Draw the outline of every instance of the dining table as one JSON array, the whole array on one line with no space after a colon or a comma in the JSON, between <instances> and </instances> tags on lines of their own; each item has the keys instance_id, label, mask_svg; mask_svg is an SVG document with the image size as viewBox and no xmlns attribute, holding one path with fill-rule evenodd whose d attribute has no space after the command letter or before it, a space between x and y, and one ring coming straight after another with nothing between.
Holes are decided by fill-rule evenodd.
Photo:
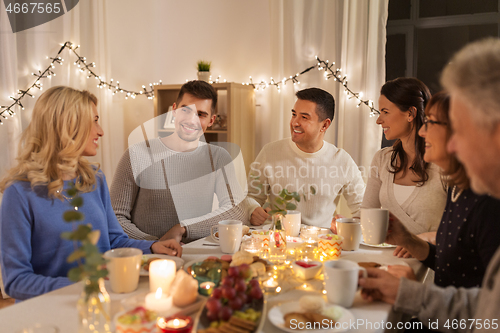
<instances>
[{"instance_id":1,"label":"dining table","mask_svg":"<svg viewBox=\"0 0 500 333\"><path fill-rule=\"evenodd\" d=\"M15 304L0 311L0 329L2 333L14 333L26 327L37 324L56 325L62 333L78 332L78 316L76 304L83 289L82 281L68 286ZM391 305L381 302L370 302L363 299L358 291L355 297L352 307L348 309L355 316L355 322L348 328L347 332L381 333L398 331L398 325L404 328L404 324L408 319L400 313L394 311ZM428 269L417 260L398 258L393 255L394 248L376 247L361 245L357 251L342 251L340 258L357 262L375 262L384 265L406 265L411 267L418 280L423 281ZM204 238L183 245L182 259L187 263L202 260L208 256L215 256L219 257L223 255L219 246L212 236ZM312 292L310 287L315 283L305 283L281 291L280 293L266 294L266 313L275 306L292 301L297 301L302 296ZM149 278L141 275L138 287L134 292L118 294L111 291L109 281L104 281L111 300L111 317L123 310L122 300L149 292ZM265 313L264 318L265 322L261 332L268 333L280 332L281 330L272 324ZM194 309L190 315L194 317L198 311Z\"/></svg>"}]
</instances>

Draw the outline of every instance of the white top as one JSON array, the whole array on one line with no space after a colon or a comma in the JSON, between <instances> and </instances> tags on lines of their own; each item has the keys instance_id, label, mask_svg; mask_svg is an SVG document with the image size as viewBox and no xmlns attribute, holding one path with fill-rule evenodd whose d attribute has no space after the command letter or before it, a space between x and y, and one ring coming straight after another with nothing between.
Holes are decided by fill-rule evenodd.
<instances>
[{"instance_id":1,"label":"white top","mask_svg":"<svg viewBox=\"0 0 500 333\"><path fill-rule=\"evenodd\" d=\"M435 165L431 163L427 170L429 178L422 186L416 186L408 198L401 204L398 203L394 190L394 174L389 171L391 156L393 150L391 146L380 150L374 156L370 169L370 173L365 194L361 208L378 208L382 207L389 210L404 224L411 233L415 234L419 234L433 231L437 231L444 209L446 202L446 190L441 180L440 169Z\"/></svg>"},{"instance_id":2,"label":"white top","mask_svg":"<svg viewBox=\"0 0 500 333\"><path fill-rule=\"evenodd\" d=\"M269 195L270 202L275 204L275 199L284 187L290 192L296 191L300 194L306 194L306 201L302 198L296 209L302 213L302 223L322 227L329 228L341 194L343 194L353 215L358 216L365 189L365 185L358 167L347 152L325 141L321 149L314 153L306 153L300 150L290 137L265 145L253 163L249 174L248 205L249 218L256 208L264 204ZM310 189L312 185L316 190L316 194L312 195Z\"/></svg>"},{"instance_id":3,"label":"white top","mask_svg":"<svg viewBox=\"0 0 500 333\"><path fill-rule=\"evenodd\" d=\"M397 201L400 206L409 198L416 186L409 186L397 184L394 183L394 194Z\"/></svg>"}]
</instances>

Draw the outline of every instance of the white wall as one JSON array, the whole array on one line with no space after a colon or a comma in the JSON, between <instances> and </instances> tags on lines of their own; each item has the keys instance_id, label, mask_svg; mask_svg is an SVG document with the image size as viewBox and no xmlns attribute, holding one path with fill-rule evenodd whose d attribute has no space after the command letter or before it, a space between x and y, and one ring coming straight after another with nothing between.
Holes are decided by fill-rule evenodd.
<instances>
[{"instance_id":1,"label":"white wall","mask_svg":"<svg viewBox=\"0 0 500 333\"><path fill-rule=\"evenodd\" d=\"M106 0L106 14L109 32L109 47L112 78L119 81L122 88L140 90L142 84L148 85L161 79L164 84L176 84L183 83L188 79L196 79L196 62L202 59L212 61L212 76L222 75L222 79L234 82L247 82L250 75L255 79L269 79L271 67L270 17L268 0L237 1L233 0L188 0L184 1L164 0ZM128 134L142 123L153 117L153 101L143 97L125 100L123 96L114 96L112 112L125 112L124 137L115 139L123 141L126 147ZM257 152L262 145L260 138L257 143ZM257 98L257 102L266 96L261 94ZM257 113L266 111L257 106ZM256 136L261 137L258 125Z\"/></svg>"}]
</instances>

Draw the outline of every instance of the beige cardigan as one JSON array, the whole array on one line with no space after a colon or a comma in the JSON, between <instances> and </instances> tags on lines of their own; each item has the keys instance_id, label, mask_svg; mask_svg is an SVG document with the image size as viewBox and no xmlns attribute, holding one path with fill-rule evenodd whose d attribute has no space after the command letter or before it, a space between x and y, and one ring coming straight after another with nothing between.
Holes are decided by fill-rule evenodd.
<instances>
[{"instance_id":1,"label":"beige cardigan","mask_svg":"<svg viewBox=\"0 0 500 333\"><path fill-rule=\"evenodd\" d=\"M446 190L441 180L439 168L431 163L427 170L429 177L428 181L422 186L416 186L412 193L402 205L399 205L395 197L394 190L394 174L388 171L390 163L392 151L392 147L388 147L377 152L373 159L370 169L370 174L361 208L383 208L388 209L392 213L414 234L420 234L425 232L436 231L440 222L446 202Z\"/></svg>"}]
</instances>

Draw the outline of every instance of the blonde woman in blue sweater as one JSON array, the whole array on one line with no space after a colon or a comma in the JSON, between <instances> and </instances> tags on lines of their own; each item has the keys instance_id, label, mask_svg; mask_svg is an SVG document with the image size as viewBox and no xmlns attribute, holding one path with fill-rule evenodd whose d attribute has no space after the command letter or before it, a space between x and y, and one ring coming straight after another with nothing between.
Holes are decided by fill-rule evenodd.
<instances>
[{"instance_id":1,"label":"blonde woman in blue sweater","mask_svg":"<svg viewBox=\"0 0 500 333\"><path fill-rule=\"evenodd\" d=\"M16 166L9 170L0 183L0 191L4 193L0 211L0 262L6 293L19 300L27 299L71 284L66 274L74 265L66 262L66 258L73 250L72 242L60 238L60 233L72 230L72 225L63 221L62 215L69 207L69 198L65 192L70 182L74 182L81 192L84 203L80 210L85 215L85 221L80 223L90 223L95 230L100 230L100 236L97 245L101 252L120 247L133 247L141 249L145 253L161 253L180 256L183 248L174 240L159 242L132 240L126 235L117 220L111 205L105 177L97 165L92 164L84 157L96 155L99 139L104 133L98 122L97 98L88 91L81 91L62 86L49 89L40 96L33 109L32 120L22 136Z\"/></svg>"}]
</instances>

